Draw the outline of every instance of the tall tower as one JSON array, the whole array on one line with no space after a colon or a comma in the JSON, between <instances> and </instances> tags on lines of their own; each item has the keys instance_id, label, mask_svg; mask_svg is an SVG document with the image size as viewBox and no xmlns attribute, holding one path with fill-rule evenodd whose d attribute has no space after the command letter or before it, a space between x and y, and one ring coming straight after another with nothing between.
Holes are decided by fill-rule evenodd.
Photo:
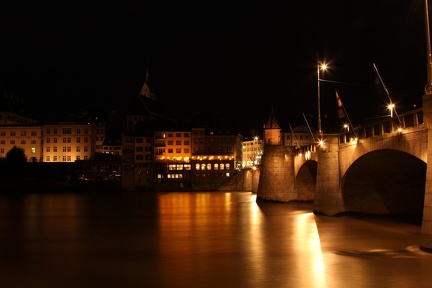
<instances>
[{"instance_id":1,"label":"tall tower","mask_svg":"<svg viewBox=\"0 0 432 288\"><path fill-rule=\"evenodd\" d=\"M295 192L294 150L289 146L281 146L281 129L276 119L272 107L272 110L268 119L264 125L264 140L265 138L264 152L261 160L259 181L257 195L257 199L284 202L292 201L297 199Z\"/></svg>"},{"instance_id":2,"label":"tall tower","mask_svg":"<svg viewBox=\"0 0 432 288\"><path fill-rule=\"evenodd\" d=\"M273 107L272 108L270 115L268 119L265 123L263 129L264 127L264 132L265 146L280 146L281 144L281 136L280 138L281 132L280 134L281 129L278 122L275 117Z\"/></svg>"}]
</instances>

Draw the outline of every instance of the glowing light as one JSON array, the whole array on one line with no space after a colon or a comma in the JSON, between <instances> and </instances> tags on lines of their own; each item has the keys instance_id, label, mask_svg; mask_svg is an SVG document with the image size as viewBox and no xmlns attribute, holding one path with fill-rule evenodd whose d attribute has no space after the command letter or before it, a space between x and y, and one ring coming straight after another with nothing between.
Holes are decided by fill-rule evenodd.
<instances>
[{"instance_id":1,"label":"glowing light","mask_svg":"<svg viewBox=\"0 0 432 288\"><path fill-rule=\"evenodd\" d=\"M324 145L324 140L319 140L318 146L319 145L321 147L325 146Z\"/></svg>"},{"instance_id":2,"label":"glowing light","mask_svg":"<svg viewBox=\"0 0 432 288\"><path fill-rule=\"evenodd\" d=\"M398 129L399 134L400 133L401 133L403 129L400 127Z\"/></svg>"},{"instance_id":3,"label":"glowing light","mask_svg":"<svg viewBox=\"0 0 432 288\"><path fill-rule=\"evenodd\" d=\"M395 104L391 103L388 105L388 109L390 110L390 116L393 117L393 111L395 108Z\"/></svg>"}]
</instances>

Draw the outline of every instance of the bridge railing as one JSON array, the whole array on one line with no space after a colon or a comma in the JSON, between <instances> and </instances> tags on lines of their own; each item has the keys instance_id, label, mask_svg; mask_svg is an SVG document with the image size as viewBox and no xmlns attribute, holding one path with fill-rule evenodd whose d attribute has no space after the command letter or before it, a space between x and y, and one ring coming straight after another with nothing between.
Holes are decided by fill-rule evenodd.
<instances>
[{"instance_id":1,"label":"bridge railing","mask_svg":"<svg viewBox=\"0 0 432 288\"><path fill-rule=\"evenodd\" d=\"M401 132L406 129L413 129L418 128L424 124L423 119L423 108L419 108L414 110L404 113L400 115L393 115L393 117L389 117L379 120L365 124L360 125L353 130L355 131L348 131L340 134L339 140L340 144L345 143L349 143L355 139L364 139L382 135L389 134L397 132Z\"/></svg>"}]
</instances>

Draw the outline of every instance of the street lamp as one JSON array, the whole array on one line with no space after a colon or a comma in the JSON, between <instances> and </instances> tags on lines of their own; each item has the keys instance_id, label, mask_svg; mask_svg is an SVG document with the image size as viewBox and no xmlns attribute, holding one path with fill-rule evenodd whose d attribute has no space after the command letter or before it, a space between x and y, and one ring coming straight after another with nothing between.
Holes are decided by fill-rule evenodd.
<instances>
[{"instance_id":1,"label":"street lamp","mask_svg":"<svg viewBox=\"0 0 432 288\"><path fill-rule=\"evenodd\" d=\"M321 118L320 99L320 83L321 79L320 78L320 70L321 70L325 71L327 68L327 64L323 63L319 63L321 62L318 59L317 66L317 78L318 104L318 132L320 136L322 135L321 122Z\"/></svg>"},{"instance_id":2,"label":"street lamp","mask_svg":"<svg viewBox=\"0 0 432 288\"><path fill-rule=\"evenodd\" d=\"M390 117L393 118L393 111L395 108L395 104L391 103L388 105L388 109L390 110Z\"/></svg>"}]
</instances>

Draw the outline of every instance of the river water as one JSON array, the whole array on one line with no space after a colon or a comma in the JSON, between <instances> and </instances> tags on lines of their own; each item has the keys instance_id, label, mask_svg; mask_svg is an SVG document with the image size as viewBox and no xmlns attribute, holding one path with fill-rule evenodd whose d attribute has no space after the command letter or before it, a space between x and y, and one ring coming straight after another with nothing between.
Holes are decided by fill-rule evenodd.
<instances>
[{"instance_id":1,"label":"river water","mask_svg":"<svg viewBox=\"0 0 432 288\"><path fill-rule=\"evenodd\" d=\"M333 287L432 287L432 255L418 249L421 225L415 222L397 220L384 217L365 217L355 216L333 217L313 215L311 203L290 203L256 202L256 194L248 192L211 192L137 193L124 192L102 194L46 194L0 195L0 287L180 287Z\"/></svg>"}]
</instances>

